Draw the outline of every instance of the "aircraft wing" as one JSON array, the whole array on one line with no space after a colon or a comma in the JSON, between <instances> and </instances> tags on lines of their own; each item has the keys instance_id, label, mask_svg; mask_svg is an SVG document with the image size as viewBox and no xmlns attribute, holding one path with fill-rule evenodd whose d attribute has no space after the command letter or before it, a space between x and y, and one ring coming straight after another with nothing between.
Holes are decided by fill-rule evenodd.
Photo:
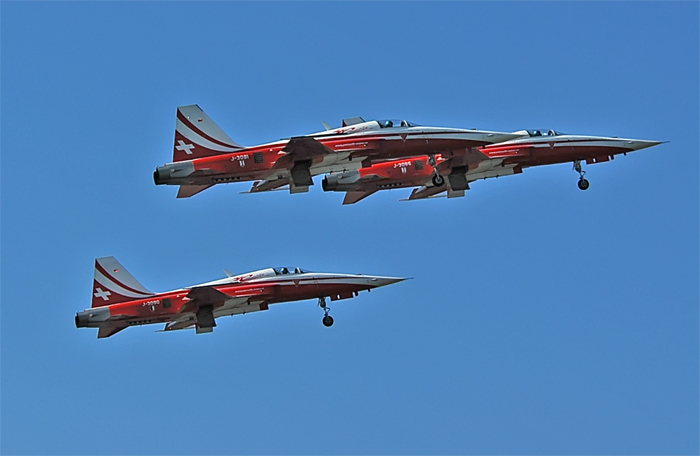
<instances>
[{"instance_id":1,"label":"aircraft wing","mask_svg":"<svg viewBox=\"0 0 700 456\"><path fill-rule=\"evenodd\" d=\"M208 286L202 286L200 287L195 287L191 289L187 296L189 300L186 304L181 307L178 313L181 314L188 314L194 312L196 312L199 307L220 304L232 298L232 297L215 289L214 287Z\"/></svg>"},{"instance_id":2,"label":"aircraft wing","mask_svg":"<svg viewBox=\"0 0 700 456\"><path fill-rule=\"evenodd\" d=\"M305 161L331 154L335 152L318 141L309 137L292 137L281 151L286 152L286 154L276 161L272 168L277 169L281 168L290 169L293 167L295 162Z\"/></svg>"},{"instance_id":3,"label":"aircraft wing","mask_svg":"<svg viewBox=\"0 0 700 456\"><path fill-rule=\"evenodd\" d=\"M118 323L114 323L106 326L100 326L98 332L98 338L104 338L109 337L115 334L128 327L128 325L122 323Z\"/></svg>"},{"instance_id":4,"label":"aircraft wing","mask_svg":"<svg viewBox=\"0 0 700 456\"><path fill-rule=\"evenodd\" d=\"M166 323L162 331L168 331L184 329L192 327L196 324L196 319L194 314L189 314L174 321Z\"/></svg>"},{"instance_id":5,"label":"aircraft wing","mask_svg":"<svg viewBox=\"0 0 700 456\"><path fill-rule=\"evenodd\" d=\"M252 193L283 190L285 186L289 185L289 180L285 178L281 179L268 180L256 181L254 182L251 188L248 192L240 192L243 193Z\"/></svg>"},{"instance_id":6,"label":"aircraft wing","mask_svg":"<svg viewBox=\"0 0 700 456\"><path fill-rule=\"evenodd\" d=\"M181 309L179 316L174 320L167 322L161 331L169 331L185 329L200 325L210 328L214 326L213 320L222 316L253 312L267 309L263 295L266 291L264 287L246 290L233 296L221 292L212 287L194 287L187 296L191 301ZM211 320L209 324L203 325L199 310L200 306L209 306L222 303L226 305L217 306L209 311Z\"/></svg>"},{"instance_id":7,"label":"aircraft wing","mask_svg":"<svg viewBox=\"0 0 700 456\"><path fill-rule=\"evenodd\" d=\"M223 302L232 298L231 296L217 290L213 287L209 286L205 286L201 287L196 287L191 289L187 296L191 301L197 301L201 305L208 305Z\"/></svg>"},{"instance_id":8,"label":"aircraft wing","mask_svg":"<svg viewBox=\"0 0 700 456\"><path fill-rule=\"evenodd\" d=\"M435 187L437 186L428 187L424 186L419 188L414 189L408 199L404 200L405 201L421 199L430 198L443 192L447 190L447 186Z\"/></svg>"},{"instance_id":9,"label":"aircraft wing","mask_svg":"<svg viewBox=\"0 0 700 456\"><path fill-rule=\"evenodd\" d=\"M218 290L211 286L196 287L191 289L187 296L194 305L198 306L217 305L215 304L227 303L227 306L233 304L234 307L245 304L250 298L255 297L264 300L267 295L272 291L271 287L260 286L239 291L235 291L233 295L226 294ZM195 307L188 304L182 307ZM191 310L192 309L185 309L184 312Z\"/></svg>"}]
</instances>

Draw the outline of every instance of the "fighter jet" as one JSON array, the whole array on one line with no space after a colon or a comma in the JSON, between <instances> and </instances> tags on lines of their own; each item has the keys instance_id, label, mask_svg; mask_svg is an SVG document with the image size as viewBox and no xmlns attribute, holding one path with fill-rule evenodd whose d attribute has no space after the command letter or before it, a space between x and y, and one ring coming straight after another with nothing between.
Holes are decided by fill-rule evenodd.
<instances>
[{"instance_id":1,"label":"fighter jet","mask_svg":"<svg viewBox=\"0 0 700 456\"><path fill-rule=\"evenodd\" d=\"M177 108L173 162L157 168L153 177L156 185L179 185L178 198L190 197L216 184L247 181L256 181L248 193L288 188L291 193L306 192L313 183L313 176L327 173L348 171L370 166L374 162L429 154L431 167L435 165L434 155L449 150L464 151L517 138L520 134L464 129L420 126L405 120L366 121L360 117L344 119L340 128L333 128L324 122L325 131L246 148L235 142L195 104Z\"/></svg>"},{"instance_id":2,"label":"fighter jet","mask_svg":"<svg viewBox=\"0 0 700 456\"><path fill-rule=\"evenodd\" d=\"M433 173L427 165L431 157L425 156L402 160L396 160L375 164L367 168L331 174L324 177L322 184L324 191L338 191L347 192L343 204L353 204L380 190L396 188L416 187L407 200L413 200L433 197L446 192L447 198L464 196L470 182L483 179L521 173L527 167L572 162L574 170L579 173L578 187L583 191L590 187L581 163L593 164L612 160L617 155L655 146L663 142L655 141L596 136L568 135L552 130L523 130L520 138L465 151L446 151L434 157L437 173Z\"/></svg>"},{"instance_id":3,"label":"fighter jet","mask_svg":"<svg viewBox=\"0 0 700 456\"><path fill-rule=\"evenodd\" d=\"M269 268L235 276L226 270L226 278L162 293L151 292L142 285L113 257L96 258L92 294L92 307L75 315L76 327L98 328L98 338L106 338L130 326L164 323L163 332L195 327L197 334L211 332L216 325L215 318L267 310L270 304L311 299L316 299L324 314L322 322L326 327L332 326L334 321L329 314L330 308L325 301L327 297L332 301L355 297L361 292L407 280L403 278L353 274L317 273L290 267Z\"/></svg>"}]
</instances>

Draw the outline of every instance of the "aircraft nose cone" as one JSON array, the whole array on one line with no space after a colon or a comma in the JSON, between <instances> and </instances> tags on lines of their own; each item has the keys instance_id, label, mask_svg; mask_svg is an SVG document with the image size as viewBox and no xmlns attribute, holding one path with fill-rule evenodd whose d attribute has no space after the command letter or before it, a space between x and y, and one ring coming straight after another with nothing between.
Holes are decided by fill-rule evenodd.
<instances>
[{"instance_id":1,"label":"aircraft nose cone","mask_svg":"<svg viewBox=\"0 0 700 456\"><path fill-rule=\"evenodd\" d=\"M659 141L637 140L626 140L625 143L626 146L634 150L640 150L646 148L655 146L664 143L663 141Z\"/></svg>"},{"instance_id":2,"label":"aircraft nose cone","mask_svg":"<svg viewBox=\"0 0 700 456\"><path fill-rule=\"evenodd\" d=\"M390 277L381 277L377 276L379 277L372 277L370 281L376 287L380 287L400 282L408 279L404 278Z\"/></svg>"}]
</instances>

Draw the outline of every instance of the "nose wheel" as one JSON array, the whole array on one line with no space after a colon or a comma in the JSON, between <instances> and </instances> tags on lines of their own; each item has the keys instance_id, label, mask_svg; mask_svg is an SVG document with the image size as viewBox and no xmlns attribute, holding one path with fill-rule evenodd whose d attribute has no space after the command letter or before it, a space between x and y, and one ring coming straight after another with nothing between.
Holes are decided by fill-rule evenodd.
<instances>
[{"instance_id":1,"label":"nose wheel","mask_svg":"<svg viewBox=\"0 0 700 456\"><path fill-rule=\"evenodd\" d=\"M575 160L574 163L574 170L579 173L580 178L579 176L578 186L580 190L586 190L589 188L590 184L585 178L586 171L583 170L581 164L581 160Z\"/></svg>"},{"instance_id":2,"label":"nose wheel","mask_svg":"<svg viewBox=\"0 0 700 456\"><path fill-rule=\"evenodd\" d=\"M430 153L432 154L428 154L428 162L430 166L434 168L434 174L432 178L432 182L434 186L439 187L443 186L445 183L445 178L438 173L437 164L435 157L435 154Z\"/></svg>"},{"instance_id":3,"label":"nose wheel","mask_svg":"<svg viewBox=\"0 0 700 456\"><path fill-rule=\"evenodd\" d=\"M334 319L329 315L330 309L326 304L325 299L325 297L320 297L318 302L318 306L321 307L324 312L324 316L322 320L323 325L326 327L330 327L334 324Z\"/></svg>"}]
</instances>

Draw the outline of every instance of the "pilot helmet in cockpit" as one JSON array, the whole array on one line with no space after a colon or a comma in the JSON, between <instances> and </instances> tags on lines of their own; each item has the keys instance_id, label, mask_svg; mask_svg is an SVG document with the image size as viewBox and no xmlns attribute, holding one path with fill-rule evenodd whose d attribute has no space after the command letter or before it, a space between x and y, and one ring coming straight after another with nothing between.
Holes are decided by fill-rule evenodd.
<instances>
[{"instance_id":1,"label":"pilot helmet in cockpit","mask_svg":"<svg viewBox=\"0 0 700 456\"><path fill-rule=\"evenodd\" d=\"M393 127L393 122L390 120L386 120L385 122L384 120L382 127L385 128L389 128Z\"/></svg>"}]
</instances>

